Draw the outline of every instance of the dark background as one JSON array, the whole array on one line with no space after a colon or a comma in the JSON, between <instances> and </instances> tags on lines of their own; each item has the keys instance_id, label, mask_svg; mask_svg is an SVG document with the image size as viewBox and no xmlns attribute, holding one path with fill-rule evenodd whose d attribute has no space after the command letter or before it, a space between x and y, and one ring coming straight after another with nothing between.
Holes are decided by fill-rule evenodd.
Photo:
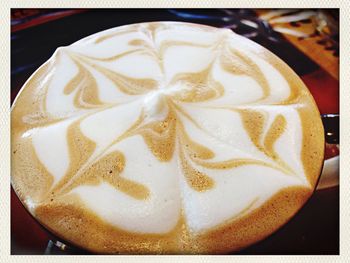
<instances>
[{"instance_id":1,"label":"dark background","mask_svg":"<svg viewBox=\"0 0 350 263\"><path fill-rule=\"evenodd\" d=\"M63 9L11 9L11 101L13 101L21 87L31 74L52 55L57 47L68 45L84 37L108 28L126 24L150 21L182 21L205 24L220 27L227 27L236 24L235 32L246 36L266 47L277 55L293 68L304 81L314 96L319 107L321 113L339 113L339 82L291 44L281 35L274 32L263 23L259 24L259 28L255 31L241 24L242 19L257 21L255 11L250 9L176 9L78 9L69 10ZM317 191L295 217L278 231L266 239L236 254L339 254L339 187L333 187ZM11 254L43 254L49 239L53 239L25 210L11 188ZM64 253L74 253L83 254L88 252L80 250L72 250ZM330 10L334 17L339 18L337 10Z\"/></svg>"}]
</instances>

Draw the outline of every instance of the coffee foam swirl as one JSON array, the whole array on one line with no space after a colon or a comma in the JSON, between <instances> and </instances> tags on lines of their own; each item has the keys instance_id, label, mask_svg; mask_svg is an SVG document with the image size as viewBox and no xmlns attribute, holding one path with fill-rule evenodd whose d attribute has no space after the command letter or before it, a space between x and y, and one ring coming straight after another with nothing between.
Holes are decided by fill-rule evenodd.
<instances>
[{"instance_id":1,"label":"coffee foam swirl","mask_svg":"<svg viewBox=\"0 0 350 263\"><path fill-rule=\"evenodd\" d=\"M39 212L52 207L64 207L68 197L74 194L77 207L83 207L108 224L124 231L141 234L160 234L173 233L181 221L184 226L180 239L193 233L202 234L235 219L242 218L262 207L284 189L297 186L311 194L320 170L323 156L323 136L317 108L301 82L286 65L261 47L227 30L182 23L165 22L132 25L104 31L57 50L53 56L32 76L15 102L12 114L13 184L20 197L34 206L33 212L45 223L45 217ZM315 121L313 128L308 123L309 119ZM294 208L288 213L294 213L299 208ZM55 223L47 223L51 228Z\"/></svg>"}]
</instances>

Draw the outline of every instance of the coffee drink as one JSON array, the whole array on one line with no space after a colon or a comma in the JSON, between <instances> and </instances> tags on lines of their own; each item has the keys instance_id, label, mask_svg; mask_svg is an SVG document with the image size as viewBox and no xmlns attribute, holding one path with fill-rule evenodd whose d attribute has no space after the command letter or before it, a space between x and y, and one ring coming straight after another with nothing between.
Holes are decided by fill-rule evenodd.
<instances>
[{"instance_id":1,"label":"coffee drink","mask_svg":"<svg viewBox=\"0 0 350 263\"><path fill-rule=\"evenodd\" d=\"M159 22L128 25L104 31L85 38L69 46L58 48L51 58L36 71L24 85L12 108L12 184L17 194L31 214L43 225L63 240L96 253L162 253L166 254L225 253L236 251L266 237L284 224L298 211L313 192L323 163L324 137L322 125L317 107L307 89L297 75L281 60L261 46L228 30L186 23L172 22Z\"/></svg>"}]
</instances>

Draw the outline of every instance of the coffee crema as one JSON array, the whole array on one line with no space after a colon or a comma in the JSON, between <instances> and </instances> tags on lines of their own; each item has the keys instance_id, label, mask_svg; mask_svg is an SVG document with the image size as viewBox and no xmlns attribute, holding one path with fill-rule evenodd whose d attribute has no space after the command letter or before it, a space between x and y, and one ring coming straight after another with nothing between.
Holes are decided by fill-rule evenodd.
<instances>
[{"instance_id":1,"label":"coffee crema","mask_svg":"<svg viewBox=\"0 0 350 263\"><path fill-rule=\"evenodd\" d=\"M226 29L176 22L158 22L128 25L97 33L66 47L58 48L51 58L35 72L23 87L12 108L12 184L20 199L35 218L56 235L78 246L97 253L167 253L176 254L199 253L224 253L236 251L262 239L276 230L297 212L313 192L323 163L324 143L323 129L318 110L313 98L297 75L282 61L263 47Z\"/></svg>"}]
</instances>

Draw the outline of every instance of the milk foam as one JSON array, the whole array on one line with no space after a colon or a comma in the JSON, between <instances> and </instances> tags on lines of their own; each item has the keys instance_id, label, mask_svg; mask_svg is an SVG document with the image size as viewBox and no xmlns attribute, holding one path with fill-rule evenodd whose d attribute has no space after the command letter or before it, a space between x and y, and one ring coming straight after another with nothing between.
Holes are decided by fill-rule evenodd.
<instances>
[{"instance_id":1,"label":"milk foam","mask_svg":"<svg viewBox=\"0 0 350 263\"><path fill-rule=\"evenodd\" d=\"M232 218L239 217L260 206L281 189L291 186L310 186L303 169L301 154L302 128L296 104L278 106L292 94L289 84L278 70L251 48L250 42L226 30L211 29L176 23L162 23L155 30L145 25L122 28L103 31L59 50L50 60L55 64L46 94L46 109L49 116L69 118L41 128L32 137L35 151L41 162L54 178L54 185L63 178L72 162L69 154L67 134L68 126L78 118L82 118L79 127L82 134L96 146L86 162L76 174L82 174L84 169L96 163L109 153L119 151L125 156L125 166L119 175L149 188L150 196L144 200L138 200L104 182L94 185L80 185L72 189L91 210L108 223L128 231L142 233L166 233L175 227L182 212L190 230L197 232L208 230ZM175 147L171 159L167 161L161 160L154 155L149 145L141 135L142 128L165 120L170 113L175 114L177 122L184 126L182 131L178 123L175 134ZM240 113L242 109L264 113L265 121L260 140L262 144L277 116L281 115L286 121L285 131L274 142L274 150L280 158L278 162L255 145L245 127ZM220 54L228 49L235 49L257 66L269 85L269 93L265 98L261 83L248 74L227 72L220 63ZM180 138L182 133L186 133L191 140L209 149L215 155L204 162L216 163L234 159L249 159L265 165L250 164L224 169L213 169L202 166L185 150ZM198 191L192 188L187 180L180 160L181 152L193 168L214 180L214 186L204 191ZM76 60L95 78L100 103L93 104L88 91L84 90L87 73L82 74L81 82L70 95L64 93L65 87L80 73ZM196 84L196 80L186 79L172 83L173 79L182 74L204 72L209 67L210 74ZM198 98L204 94L212 94L200 88L209 83L219 83L216 87L223 87L223 94L216 90L217 95L202 100ZM127 83L130 78L138 79L139 87L133 95L123 92L120 85ZM100 71L99 66L118 73L115 77L108 76ZM156 85L147 84L149 80L155 80ZM239 66L237 71L251 64ZM199 88L190 94L197 84ZM151 134L157 134L152 129ZM70 178L67 183L75 179Z\"/></svg>"},{"instance_id":2,"label":"milk foam","mask_svg":"<svg viewBox=\"0 0 350 263\"><path fill-rule=\"evenodd\" d=\"M147 200L136 200L121 192L117 191L107 183L103 183L98 186L80 186L73 190L81 196L86 204L109 223L113 225L132 232L151 233L162 233L167 232L173 228L176 224L180 215L181 204L179 192L178 175L176 162L176 158L167 163L159 162L152 154L144 143L140 136L133 136L113 147L110 151L119 150L124 153L126 160L131 162L135 165L127 165L121 176L142 184L146 186L150 189L151 195Z\"/></svg>"}]
</instances>

